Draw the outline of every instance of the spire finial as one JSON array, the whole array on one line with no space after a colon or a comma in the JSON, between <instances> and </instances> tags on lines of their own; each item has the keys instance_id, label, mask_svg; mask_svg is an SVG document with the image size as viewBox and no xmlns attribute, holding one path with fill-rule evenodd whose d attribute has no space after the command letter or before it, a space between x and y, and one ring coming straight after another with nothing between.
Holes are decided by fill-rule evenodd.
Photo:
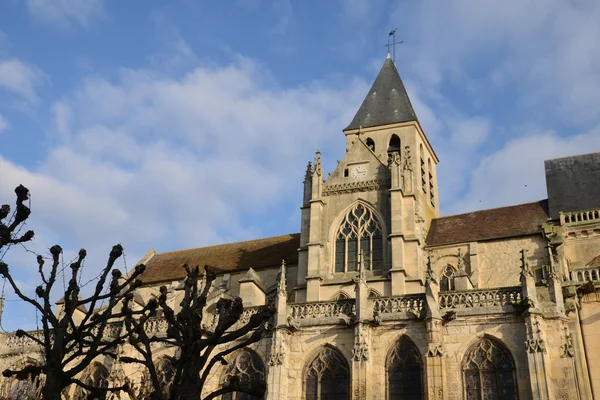
<instances>
[{"instance_id":1,"label":"spire finial","mask_svg":"<svg viewBox=\"0 0 600 400\"><path fill-rule=\"evenodd\" d=\"M386 59L390 59L391 57L391 55L389 51L387 53Z\"/></svg>"},{"instance_id":2,"label":"spire finial","mask_svg":"<svg viewBox=\"0 0 600 400\"><path fill-rule=\"evenodd\" d=\"M286 280L286 269L285 260L282 260L281 268L279 273L279 277L277 285L277 293L283 295L287 295Z\"/></svg>"}]
</instances>

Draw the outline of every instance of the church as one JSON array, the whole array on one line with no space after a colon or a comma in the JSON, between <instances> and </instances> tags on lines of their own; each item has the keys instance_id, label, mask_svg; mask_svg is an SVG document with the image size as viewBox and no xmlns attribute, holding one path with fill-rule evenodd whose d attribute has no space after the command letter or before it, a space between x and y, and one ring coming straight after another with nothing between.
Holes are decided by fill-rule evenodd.
<instances>
[{"instance_id":1,"label":"church","mask_svg":"<svg viewBox=\"0 0 600 400\"><path fill-rule=\"evenodd\" d=\"M319 151L305 170L299 232L287 235L163 253L150 250L140 262L146 264L139 302L146 303L165 284L177 305L184 272L182 264L218 266L218 276L209 295L212 303L222 296L243 298L245 318L270 301L277 308L272 329L258 344L231 354L229 362L210 378L207 390L215 390L232 374L247 380L260 375L267 383L266 399L309 400L417 399L440 400L568 400L600 399L600 208L600 152L545 161L547 200L441 217L437 169L438 157L420 124L393 59L388 56L356 115L343 130L346 140L344 155L330 175L324 172ZM11 334L0 335L1 367L11 366L23 352L33 352L33 344ZM106 359L91 365L86 373L90 383L115 377L114 360ZM156 363L167 382L172 348L158 349ZM165 334L167 322L158 315L147 328L155 334ZM223 399L249 399L248 395L233 393ZM127 376L136 373L128 365L121 366Z\"/></svg>"}]
</instances>

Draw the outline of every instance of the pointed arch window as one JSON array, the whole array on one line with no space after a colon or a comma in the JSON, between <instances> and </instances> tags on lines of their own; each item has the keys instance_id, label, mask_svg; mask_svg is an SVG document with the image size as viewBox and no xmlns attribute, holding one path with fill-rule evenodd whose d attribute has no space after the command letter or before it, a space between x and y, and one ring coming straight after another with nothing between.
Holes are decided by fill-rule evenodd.
<instances>
[{"instance_id":1,"label":"pointed arch window","mask_svg":"<svg viewBox=\"0 0 600 400\"><path fill-rule=\"evenodd\" d=\"M451 291L456 290L455 287L454 276L456 271L451 265L446 265L442 271L440 282L440 291Z\"/></svg>"},{"instance_id":2,"label":"pointed arch window","mask_svg":"<svg viewBox=\"0 0 600 400\"><path fill-rule=\"evenodd\" d=\"M422 189L423 193L427 193L426 169L424 158L423 144L420 144L419 149L420 160L421 174L421 179Z\"/></svg>"},{"instance_id":3,"label":"pointed arch window","mask_svg":"<svg viewBox=\"0 0 600 400\"><path fill-rule=\"evenodd\" d=\"M476 343L467 351L463 364L463 375L466 400L510 400L517 399L517 393L514 362L508 350L501 344L494 340L485 337Z\"/></svg>"},{"instance_id":4,"label":"pointed arch window","mask_svg":"<svg viewBox=\"0 0 600 400\"><path fill-rule=\"evenodd\" d=\"M369 138L367 138L365 142L365 143L371 150L371 151L375 152L375 143L373 139Z\"/></svg>"},{"instance_id":5,"label":"pointed arch window","mask_svg":"<svg viewBox=\"0 0 600 400\"><path fill-rule=\"evenodd\" d=\"M0 399L42 399L42 391L45 380L43 375L31 376L33 375L29 375L24 379L17 379L16 377L6 378L2 379L2 383L0 387ZM18 366L10 369L17 370L22 369L27 365L32 365L30 364L22 364Z\"/></svg>"},{"instance_id":6,"label":"pointed arch window","mask_svg":"<svg viewBox=\"0 0 600 400\"><path fill-rule=\"evenodd\" d=\"M420 355L414 343L406 336L402 336L389 353L386 364L387 380L387 400L419 400L423 399L423 395L422 364Z\"/></svg>"},{"instance_id":7,"label":"pointed arch window","mask_svg":"<svg viewBox=\"0 0 600 400\"><path fill-rule=\"evenodd\" d=\"M81 380L85 384L89 386L100 388L108 388L108 378L109 374L107 369L102 365L98 363L94 363L88 371ZM90 399L99 400L105 400L107 397L107 392L103 392L101 395L90 397L87 390L81 387L77 386L75 393L74 400L86 400Z\"/></svg>"},{"instance_id":8,"label":"pointed arch window","mask_svg":"<svg viewBox=\"0 0 600 400\"><path fill-rule=\"evenodd\" d=\"M324 347L310 360L305 369L304 383L306 400L349 400L349 369L347 363L341 354L332 348Z\"/></svg>"},{"instance_id":9,"label":"pointed arch window","mask_svg":"<svg viewBox=\"0 0 600 400\"><path fill-rule=\"evenodd\" d=\"M364 204L358 203L345 215L336 233L335 256L335 272L357 271L358 256L362 250L364 255L363 264L367 269L371 270L375 273L379 273L383 272L383 238L381 226L375 217L373 211L368 208Z\"/></svg>"},{"instance_id":10,"label":"pointed arch window","mask_svg":"<svg viewBox=\"0 0 600 400\"><path fill-rule=\"evenodd\" d=\"M246 385L250 388L257 386L264 385L265 379L265 370L264 365L260 358L252 351L246 349L242 349L234 353L233 360L229 362L222 379L222 383L227 384L233 378L237 379L241 385ZM241 392L232 392L221 396L222 400L259 400L262 398Z\"/></svg>"}]
</instances>

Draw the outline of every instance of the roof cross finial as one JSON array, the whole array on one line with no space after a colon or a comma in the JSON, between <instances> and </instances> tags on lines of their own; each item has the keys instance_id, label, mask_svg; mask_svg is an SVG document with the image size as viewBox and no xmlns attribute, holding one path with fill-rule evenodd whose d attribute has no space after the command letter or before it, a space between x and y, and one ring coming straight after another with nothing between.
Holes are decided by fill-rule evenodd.
<instances>
[{"instance_id":1,"label":"roof cross finial","mask_svg":"<svg viewBox=\"0 0 600 400\"><path fill-rule=\"evenodd\" d=\"M388 48L388 53L387 58L390 58L390 46L392 47L393 57L392 55L392 60L395 64L396 58L396 44L400 44L404 43L404 41L396 42L396 34L397 28L396 28L389 32L387 45L384 46ZM392 39L392 43L390 43L390 38Z\"/></svg>"}]
</instances>

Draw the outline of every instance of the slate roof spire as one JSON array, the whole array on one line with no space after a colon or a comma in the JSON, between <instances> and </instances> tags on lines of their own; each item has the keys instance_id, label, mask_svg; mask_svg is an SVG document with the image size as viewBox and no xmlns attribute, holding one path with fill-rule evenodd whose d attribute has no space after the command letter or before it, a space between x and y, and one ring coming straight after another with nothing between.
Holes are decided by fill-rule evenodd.
<instances>
[{"instance_id":1,"label":"slate roof spire","mask_svg":"<svg viewBox=\"0 0 600 400\"><path fill-rule=\"evenodd\" d=\"M349 126L343 131L357 129L362 126L363 128L418 120L397 69L388 52L386 59L380 71L371 88L358 111Z\"/></svg>"}]
</instances>

